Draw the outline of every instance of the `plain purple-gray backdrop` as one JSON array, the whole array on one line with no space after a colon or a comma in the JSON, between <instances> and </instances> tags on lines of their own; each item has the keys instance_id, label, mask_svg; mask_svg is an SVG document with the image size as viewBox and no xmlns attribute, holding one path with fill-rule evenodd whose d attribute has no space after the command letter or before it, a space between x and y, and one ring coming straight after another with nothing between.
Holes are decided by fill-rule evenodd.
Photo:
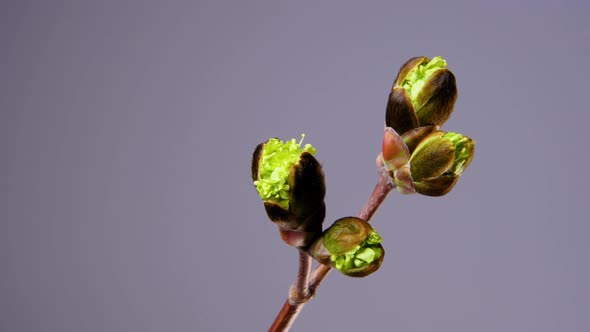
<instances>
[{"instance_id":1,"label":"plain purple-gray backdrop","mask_svg":"<svg viewBox=\"0 0 590 332\"><path fill-rule=\"evenodd\" d=\"M398 67L412 55L445 56L458 79L459 99L446 129L468 134L478 142L474 160L452 192L441 199L392 193L372 221L383 237L388 256L379 272L363 280L331 273L298 319L293 331L590 331L588 155L589 101L590 6L584 1L543 2L332 1L2 1L0 13L0 332L204 331L266 331L283 302L296 271L297 254L280 241L275 227L268 221L249 177L252 148L269 137L292 138L305 132L327 174L327 225L339 217L356 214L373 188L377 176L374 161L380 147L386 99Z\"/></svg>"}]
</instances>

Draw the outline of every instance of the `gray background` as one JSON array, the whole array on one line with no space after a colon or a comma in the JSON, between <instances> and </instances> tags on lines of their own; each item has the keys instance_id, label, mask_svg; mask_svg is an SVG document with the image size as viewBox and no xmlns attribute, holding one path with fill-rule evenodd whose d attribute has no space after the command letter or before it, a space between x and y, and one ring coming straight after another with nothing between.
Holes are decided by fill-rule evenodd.
<instances>
[{"instance_id":1,"label":"gray background","mask_svg":"<svg viewBox=\"0 0 590 332\"><path fill-rule=\"evenodd\" d=\"M590 8L587 2L516 2L361 1L2 1L0 13L0 332L114 331L266 331L283 302L296 270L296 252L282 244L266 215L249 178L250 157L255 145L269 137L291 138L306 132L326 170L328 224L339 217L357 214L376 181L374 162L380 146L386 98L397 69L408 57L444 55L457 77L460 96L446 129L465 133L478 141L475 159L451 194L440 199L392 194L373 220L384 239L387 257L381 271L361 281L332 273L297 321L293 331L590 331L590 288L588 204L588 124Z\"/></svg>"}]
</instances>

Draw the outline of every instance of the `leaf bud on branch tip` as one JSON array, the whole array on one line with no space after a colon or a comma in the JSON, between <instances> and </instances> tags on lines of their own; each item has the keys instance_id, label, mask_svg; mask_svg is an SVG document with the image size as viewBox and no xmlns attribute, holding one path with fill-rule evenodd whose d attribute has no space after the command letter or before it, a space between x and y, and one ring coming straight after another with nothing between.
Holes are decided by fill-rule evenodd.
<instances>
[{"instance_id":1,"label":"leaf bud on branch tip","mask_svg":"<svg viewBox=\"0 0 590 332\"><path fill-rule=\"evenodd\" d=\"M409 130L422 126L434 125L441 126L451 115L457 96L457 90L455 76L447 67L447 63L442 57L438 56L431 59L422 56L410 59L400 68L388 100L386 111L386 126L391 127L401 135Z\"/></svg>"},{"instance_id":2,"label":"leaf bud on branch tip","mask_svg":"<svg viewBox=\"0 0 590 332\"><path fill-rule=\"evenodd\" d=\"M314 147L309 144L302 146L303 134L301 139L298 143L295 139L284 142L276 138L272 138L256 147L252 161L252 179L266 210L268 216L280 229L282 238L290 245L300 247L306 247L321 231L321 225L325 216L325 206L324 202L325 190L324 175L320 164L313 155L317 152Z\"/></svg>"}]
</instances>

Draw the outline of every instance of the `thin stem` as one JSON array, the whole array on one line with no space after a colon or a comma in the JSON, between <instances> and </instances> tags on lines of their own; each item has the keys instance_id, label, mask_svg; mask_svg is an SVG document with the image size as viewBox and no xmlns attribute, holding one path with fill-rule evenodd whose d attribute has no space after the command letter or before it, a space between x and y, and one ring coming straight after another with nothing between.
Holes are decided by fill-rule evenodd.
<instances>
[{"instance_id":1,"label":"thin stem","mask_svg":"<svg viewBox=\"0 0 590 332\"><path fill-rule=\"evenodd\" d=\"M313 272L311 278L309 287L311 291L315 293L315 291L319 285L331 270L331 267L327 266L328 265L319 264Z\"/></svg>"},{"instance_id":2,"label":"thin stem","mask_svg":"<svg viewBox=\"0 0 590 332\"><path fill-rule=\"evenodd\" d=\"M269 330L271 332L288 331L306 303L313 297L317 288L330 271L331 267L321 264L311 273L311 278L308 276L311 269L311 257L299 249L300 265L296 282L294 283L296 292L292 286L287 300L284 304ZM358 217L368 222L377 210L388 194L394 187L389 175L384 169L380 169L379 179L374 189L369 198L359 213ZM306 295L301 297L298 295ZM304 277L306 281L303 281Z\"/></svg>"},{"instance_id":3,"label":"thin stem","mask_svg":"<svg viewBox=\"0 0 590 332\"><path fill-rule=\"evenodd\" d=\"M310 295L309 289L308 287L312 264L312 258L303 250L299 249L299 269L297 277L295 284L295 290L294 288L295 295L293 300L296 301L303 299L307 299Z\"/></svg>"},{"instance_id":4,"label":"thin stem","mask_svg":"<svg viewBox=\"0 0 590 332\"><path fill-rule=\"evenodd\" d=\"M303 304L296 305L289 303L289 300L286 300L275 320L271 326L268 331L271 332L277 332L288 331L291 327L300 312L303 308Z\"/></svg>"},{"instance_id":5,"label":"thin stem","mask_svg":"<svg viewBox=\"0 0 590 332\"><path fill-rule=\"evenodd\" d=\"M313 294L308 286L310 282L310 276L312 264L312 258L303 250L299 249L299 268L296 281L294 282L289 291L289 295L283 306L269 330L269 332L280 331L288 331L297 317L299 313L303 308L304 304L312 298Z\"/></svg>"},{"instance_id":6,"label":"thin stem","mask_svg":"<svg viewBox=\"0 0 590 332\"><path fill-rule=\"evenodd\" d=\"M359 218L369 222L372 217L389 193L394 187L393 183L386 170L381 168L378 181L372 193L367 201L361 210L358 215Z\"/></svg>"}]
</instances>

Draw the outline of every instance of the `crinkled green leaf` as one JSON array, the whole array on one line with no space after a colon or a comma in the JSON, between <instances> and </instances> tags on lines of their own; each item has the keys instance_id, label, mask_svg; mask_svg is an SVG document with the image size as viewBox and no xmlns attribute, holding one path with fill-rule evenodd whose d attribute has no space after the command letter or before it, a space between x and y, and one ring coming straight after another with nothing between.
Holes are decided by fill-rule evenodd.
<instances>
[{"instance_id":1,"label":"crinkled green leaf","mask_svg":"<svg viewBox=\"0 0 590 332\"><path fill-rule=\"evenodd\" d=\"M334 262L334 266L339 270L345 272L350 269L364 267L378 260L381 256L383 254L381 249L378 245L383 240L377 232L373 231L368 236L366 240L351 250L341 255L332 255L330 259Z\"/></svg>"},{"instance_id":2,"label":"crinkled green leaf","mask_svg":"<svg viewBox=\"0 0 590 332\"><path fill-rule=\"evenodd\" d=\"M300 156L303 152L307 152L313 155L317 150L310 144L301 147L305 134L302 134L301 140L298 142L294 139L284 142L276 138L269 139L264 146L262 154L260 159L258 171L258 178L254 183L261 199L265 201L271 200L285 209L289 209L289 190L288 179L290 171L290 167L299 161Z\"/></svg>"}]
</instances>

